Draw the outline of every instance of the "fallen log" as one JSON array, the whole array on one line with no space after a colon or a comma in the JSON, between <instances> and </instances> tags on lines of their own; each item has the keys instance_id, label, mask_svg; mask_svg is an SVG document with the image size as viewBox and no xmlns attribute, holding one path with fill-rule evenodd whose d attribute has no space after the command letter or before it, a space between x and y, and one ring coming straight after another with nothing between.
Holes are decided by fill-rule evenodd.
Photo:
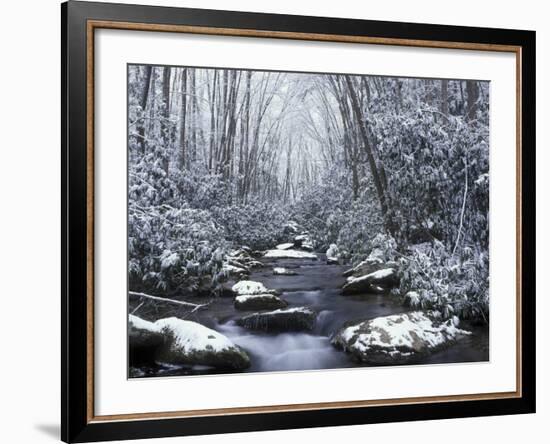
<instances>
[{"instance_id":1,"label":"fallen log","mask_svg":"<svg viewBox=\"0 0 550 444\"><path fill-rule=\"evenodd\" d=\"M186 307L191 308L191 313L199 310L206 309L210 302L203 304L198 304L166 298L147 294L139 292L128 291L129 296L142 298L160 302L175 304Z\"/></svg>"}]
</instances>

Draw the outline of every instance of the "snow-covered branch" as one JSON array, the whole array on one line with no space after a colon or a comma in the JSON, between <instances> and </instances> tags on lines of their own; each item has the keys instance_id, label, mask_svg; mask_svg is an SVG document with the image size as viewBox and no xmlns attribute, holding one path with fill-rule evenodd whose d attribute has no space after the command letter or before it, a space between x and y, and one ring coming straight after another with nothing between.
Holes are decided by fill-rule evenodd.
<instances>
[{"instance_id":1,"label":"snow-covered branch","mask_svg":"<svg viewBox=\"0 0 550 444\"><path fill-rule=\"evenodd\" d=\"M210 303L198 304L161 297L138 292L129 291L129 296L151 300L158 302L174 304L189 308L190 308L192 313L199 310L206 309Z\"/></svg>"}]
</instances>

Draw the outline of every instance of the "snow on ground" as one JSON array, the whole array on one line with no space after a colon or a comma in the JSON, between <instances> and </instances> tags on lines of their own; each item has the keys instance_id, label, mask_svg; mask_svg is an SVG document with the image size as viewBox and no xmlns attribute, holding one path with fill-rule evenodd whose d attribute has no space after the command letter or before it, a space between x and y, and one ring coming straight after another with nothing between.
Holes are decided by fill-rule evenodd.
<instances>
[{"instance_id":1,"label":"snow on ground","mask_svg":"<svg viewBox=\"0 0 550 444\"><path fill-rule=\"evenodd\" d=\"M311 250L313 250L313 244L311 238L308 234L304 233L294 237L294 245L298 244L300 249L301 248Z\"/></svg>"},{"instance_id":2,"label":"snow on ground","mask_svg":"<svg viewBox=\"0 0 550 444\"><path fill-rule=\"evenodd\" d=\"M274 267L273 270L273 274L276 275L288 275L290 276L298 274L295 271L286 269L287 268L281 267Z\"/></svg>"},{"instance_id":3,"label":"snow on ground","mask_svg":"<svg viewBox=\"0 0 550 444\"><path fill-rule=\"evenodd\" d=\"M190 353L203 350L222 351L235 348L235 345L225 336L200 324L190 321L179 319L174 317L157 320L154 325L174 336L174 345L177 346L182 353Z\"/></svg>"},{"instance_id":4,"label":"snow on ground","mask_svg":"<svg viewBox=\"0 0 550 444\"><path fill-rule=\"evenodd\" d=\"M280 314L295 313L299 312L307 314L313 314L314 312L310 308L306 307L290 307L292 308L278 309L273 311L267 312L262 313L262 315L275 315Z\"/></svg>"},{"instance_id":5,"label":"snow on ground","mask_svg":"<svg viewBox=\"0 0 550 444\"><path fill-rule=\"evenodd\" d=\"M222 267L222 270L228 273L247 273L248 271L247 269L240 267L235 266L231 264L225 263L224 263Z\"/></svg>"},{"instance_id":6,"label":"snow on ground","mask_svg":"<svg viewBox=\"0 0 550 444\"><path fill-rule=\"evenodd\" d=\"M291 249L294 245L294 243L283 243L276 246L276 249L281 250L286 250Z\"/></svg>"},{"instance_id":7,"label":"snow on ground","mask_svg":"<svg viewBox=\"0 0 550 444\"><path fill-rule=\"evenodd\" d=\"M391 268L382 269L366 275L358 277L351 276L347 278L347 283L353 283L363 281L378 280L386 278L391 276L396 273L395 269Z\"/></svg>"},{"instance_id":8,"label":"snow on ground","mask_svg":"<svg viewBox=\"0 0 550 444\"><path fill-rule=\"evenodd\" d=\"M269 258L279 258L312 259L317 259L317 255L313 253L303 251L295 250L283 250L275 249L273 250L268 250L264 255L264 257Z\"/></svg>"},{"instance_id":9,"label":"snow on ground","mask_svg":"<svg viewBox=\"0 0 550 444\"><path fill-rule=\"evenodd\" d=\"M231 289L238 295L255 295L265 293L269 292L262 283L254 281L244 280L235 284Z\"/></svg>"},{"instance_id":10,"label":"snow on ground","mask_svg":"<svg viewBox=\"0 0 550 444\"><path fill-rule=\"evenodd\" d=\"M239 303L244 303L247 301L255 299L270 299L274 301L279 300L280 300L280 298L274 295L267 293L269 294L250 294L240 295L235 297L235 301Z\"/></svg>"},{"instance_id":11,"label":"snow on ground","mask_svg":"<svg viewBox=\"0 0 550 444\"><path fill-rule=\"evenodd\" d=\"M129 315L129 327L132 328L154 332L159 332L162 330L156 324L142 319L134 315L130 314Z\"/></svg>"}]
</instances>

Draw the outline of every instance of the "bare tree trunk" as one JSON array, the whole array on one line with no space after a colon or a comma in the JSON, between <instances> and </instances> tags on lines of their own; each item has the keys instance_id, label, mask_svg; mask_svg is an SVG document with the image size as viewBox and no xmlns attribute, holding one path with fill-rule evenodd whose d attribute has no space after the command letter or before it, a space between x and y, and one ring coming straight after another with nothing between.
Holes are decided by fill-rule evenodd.
<instances>
[{"instance_id":1,"label":"bare tree trunk","mask_svg":"<svg viewBox=\"0 0 550 444\"><path fill-rule=\"evenodd\" d=\"M447 115L448 115L449 110L448 105L448 80L444 79L441 82L441 110L442 114Z\"/></svg>"},{"instance_id":2,"label":"bare tree trunk","mask_svg":"<svg viewBox=\"0 0 550 444\"><path fill-rule=\"evenodd\" d=\"M473 120L476 118L477 110L477 103L479 96L479 89L476 81L471 80L466 81L467 99L468 102L467 115L468 120Z\"/></svg>"},{"instance_id":3,"label":"bare tree trunk","mask_svg":"<svg viewBox=\"0 0 550 444\"><path fill-rule=\"evenodd\" d=\"M210 104L210 123L209 152L209 156L208 165L209 171L212 171L214 167L213 162L215 154L214 152L215 148L215 144L216 120L216 96L217 76L218 70L214 70L213 76L213 80L211 88L209 100ZM210 85L209 79L207 79L207 85Z\"/></svg>"},{"instance_id":4,"label":"bare tree trunk","mask_svg":"<svg viewBox=\"0 0 550 444\"><path fill-rule=\"evenodd\" d=\"M199 124L197 113L197 102L196 79L196 70L194 69L190 71L191 85L190 84L191 101L191 114L192 118L190 124L191 139L192 153L192 160L195 161L197 160L197 127Z\"/></svg>"},{"instance_id":5,"label":"bare tree trunk","mask_svg":"<svg viewBox=\"0 0 550 444\"><path fill-rule=\"evenodd\" d=\"M143 88L140 100L140 104L141 110L143 117L145 117L150 87L152 71L152 68L149 64L144 67L144 75ZM138 126L138 142L140 146L142 153L145 151L146 142L145 141L145 121L143 118L141 122Z\"/></svg>"},{"instance_id":6,"label":"bare tree trunk","mask_svg":"<svg viewBox=\"0 0 550 444\"><path fill-rule=\"evenodd\" d=\"M164 67L163 72L162 95L163 118L161 121L161 130L164 143L164 149L168 151L170 146L170 127L168 123L170 115L170 89L171 67ZM167 152L163 160L163 168L168 176L169 171L170 153Z\"/></svg>"},{"instance_id":7,"label":"bare tree trunk","mask_svg":"<svg viewBox=\"0 0 550 444\"><path fill-rule=\"evenodd\" d=\"M186 127L187 105L187 69L182 70L181 89L181 108L180 131L180 161L181 169L184 169L186 166L186 158L187 152L186 142Z\"/></svg>"},{"instance_id":8,"label":"bare tree trunk","mask_svg":"<svg viewBox=\"0 0 550 444\"><path fill-rule=\"evenodd\" d=\"M387 220L388 212L388 207L379 172L375 160L372 148L368 138L363 118L362 111L359 104L354 86L350 77L348 76L344 76L347 84L348 91L352 106L353 112L354 112L368 160L370 169L380 203L383 217Z\"/></svg>"},{"instance_id":9,"label":"bare tree trunk","mask_svg":"<svg viewBox=\"0 0 550 444\"><path fill-rule=\"evenodd\" d=\"M249 155L250 127L250 117L251 95L251 82L252 72L247 70L246 75L246 80L244 104L244 115L241 119L241 140L239 152L239 157L238 170L240 178L239 181L239 188L238 192L240 200L244 200L245 190L245 162Z\"/></svg>"}]
</instances>

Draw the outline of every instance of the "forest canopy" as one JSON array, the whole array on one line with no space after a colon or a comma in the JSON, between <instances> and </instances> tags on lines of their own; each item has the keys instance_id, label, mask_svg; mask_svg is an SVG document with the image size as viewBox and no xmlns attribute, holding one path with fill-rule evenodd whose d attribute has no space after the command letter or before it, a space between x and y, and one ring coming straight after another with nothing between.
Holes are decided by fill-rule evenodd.
<instances>
[{"instance_id":1,"label":"forest canopy","mask_svg":"<svg viewBox=\"0 0 550 444\"><path fill-rule=\"evenodd\" d=\"M215 292L227 277L232 251L245 246L252 250L265 250L287 240L289 227L297 226L310 236L315 251L325 251L335 244L339 261L354 267L376 251L385 261L399 263L400 285L394 292L412 306L439 310L443 314L488 322L489 302L489 82L472 80L428 79L333 74L297 73L141 65L128 65L128 175L129 279L131 291L192 295L204 290Z\"/></svg>"}]
</instances>

